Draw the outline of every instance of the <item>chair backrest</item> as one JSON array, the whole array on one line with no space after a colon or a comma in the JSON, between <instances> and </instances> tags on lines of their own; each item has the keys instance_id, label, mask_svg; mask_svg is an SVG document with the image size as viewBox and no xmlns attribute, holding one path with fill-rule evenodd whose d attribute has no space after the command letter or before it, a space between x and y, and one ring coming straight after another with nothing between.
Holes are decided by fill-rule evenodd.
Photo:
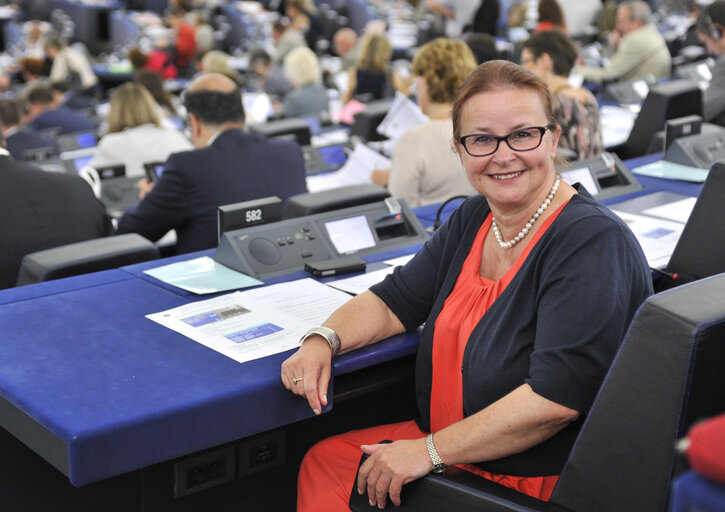
<instances>
[{"instance_id":1,"label":"chair backrest","mask_svg":"<svg viewBox=\"0 0 725 512\"><path fill-rule=\"evenodd\" d=\"M284 217L288 219L365 204L381 201L390 196L387 190L375 184L368 183L364 184L350 185L317 192L304 193L289 197L285 206Z\"/></svg>"},{"instance_id":2,"label":"chair backrest","mask_svg":"<svg viewBox=\"0 0 725 512\"><path fill-rule=\"evenodd\" d=\"M725 274L721 274L653 296L643 304L632 323L563 470L550 502L574 511L665 511L674 465L676 442L696 420L725 411Z\"/></svg>"},{"instance_id":3,"label":"chair backrest","mask_svg":"<svg viewBox=\"0 0 725 512\"><path fill-rule=\"evenodd\" d=\"M697 83L693 81L683 80L674 80L669 82L652 87L644 101L627 140L619 153L621 158L632 158L646 154L650 146L651 140L658 131L664 130L666 121L672 119L690 115L697 115L702 116L703 111L702 102L702 92Z\"/></svg>"},{"instance_id":4,"label":"chair backrest","mask_svg":"<svg viewBox=\"0 0 725 512\"><path fill-rule=\"evenodd\" d=\"M155 245L140 235L134 233L113 236L80 242L28 254L23 257L16 284L18 286L109 269L159 258L159 250Z\"/></svg>"}]
</instances>

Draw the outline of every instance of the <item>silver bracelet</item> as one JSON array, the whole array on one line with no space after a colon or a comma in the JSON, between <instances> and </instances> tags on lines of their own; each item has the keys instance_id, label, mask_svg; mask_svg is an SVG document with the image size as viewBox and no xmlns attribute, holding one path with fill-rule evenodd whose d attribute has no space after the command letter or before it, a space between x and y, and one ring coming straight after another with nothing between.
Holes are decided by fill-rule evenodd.
<instances>
[{"instance_id":1,"label":"silver bracelet","mask_svg":"<svg viewBox=\"0 0 725 512\"><path fill-rule=\"evenodd\" d=\"M316 334L324 338L330 346L333 358L340 352L341 344L340 338L335 331L327 327L321 326L311 328L305 333L300 340L300 345L309 337Z\"/></svg>"}]
</instances>

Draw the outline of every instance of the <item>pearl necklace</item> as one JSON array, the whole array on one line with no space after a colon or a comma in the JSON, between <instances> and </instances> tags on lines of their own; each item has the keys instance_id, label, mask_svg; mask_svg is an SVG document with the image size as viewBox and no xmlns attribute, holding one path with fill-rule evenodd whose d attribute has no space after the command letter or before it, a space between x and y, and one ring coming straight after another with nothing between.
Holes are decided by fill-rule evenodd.
<instances>
[{"instance_id":1,"label":"pearl necklace","mask_svg":"<svg viewBox=\"0 0 725 512\"><path fill-rule=\"evenodd\" d=\"M492 228L496 239L500 247L504 249L508 249L513 247L521 241L528 234L536 220L540 217L550 204L557 192L560 182L560 176L557 174L550 192L537 210L526 224L516 236L508 242L504 241L501 234L494 217L492 217Z\"/></svg>"}]
</instances>

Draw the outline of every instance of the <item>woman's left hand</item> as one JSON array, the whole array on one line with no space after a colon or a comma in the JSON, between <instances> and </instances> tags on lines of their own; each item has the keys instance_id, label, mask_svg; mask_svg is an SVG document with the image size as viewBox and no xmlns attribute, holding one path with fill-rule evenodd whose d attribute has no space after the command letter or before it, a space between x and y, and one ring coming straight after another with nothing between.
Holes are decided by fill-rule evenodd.
<instances>
[{"instance_id":1,"label":"woman's left hand","mask_svg":"<svg viewBox=\"0 0 725 512\"><path fill-rule=\"evenodd\" d=\"M371 506L385 507L388 494L393 503L397 506L401 505L400 495L403 485L424 476L430 472L433 466L426 447L425 438L414 440L403 440L390 443L371 445L362 445L361 450L369 456L360 469L357 482L357 489L360 494L367 492Z\"/></svg>"}]
</instances>

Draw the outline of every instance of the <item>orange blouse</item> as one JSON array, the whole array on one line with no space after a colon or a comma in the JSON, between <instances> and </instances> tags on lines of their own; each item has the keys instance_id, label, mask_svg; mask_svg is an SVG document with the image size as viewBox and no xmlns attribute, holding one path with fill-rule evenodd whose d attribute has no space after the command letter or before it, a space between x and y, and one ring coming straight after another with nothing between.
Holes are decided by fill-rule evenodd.
<instances>
[{"instance_id":1,"label":"orange blouse","mask_svg":"<svg viewBox=\"0 0 725 512\"><path fill-rule=\"evenodd\" d=\"M432 373L430 428L431 432L436 432L463 419L462 375L461 370L464 352L470 335L483 316L509 284L535 245L566 205L562 205L544 222L539 230L533 235L525 249L505 275L496 281L481 276L479 272L484 241L492 223L492 214L488 215L478 232L453 289L435 323L432 358L434 362ZM464 464L459 467L536 498L548 501L559 476L527 477L491 474L471 464Z\"/></svg>"}]
</instances>

